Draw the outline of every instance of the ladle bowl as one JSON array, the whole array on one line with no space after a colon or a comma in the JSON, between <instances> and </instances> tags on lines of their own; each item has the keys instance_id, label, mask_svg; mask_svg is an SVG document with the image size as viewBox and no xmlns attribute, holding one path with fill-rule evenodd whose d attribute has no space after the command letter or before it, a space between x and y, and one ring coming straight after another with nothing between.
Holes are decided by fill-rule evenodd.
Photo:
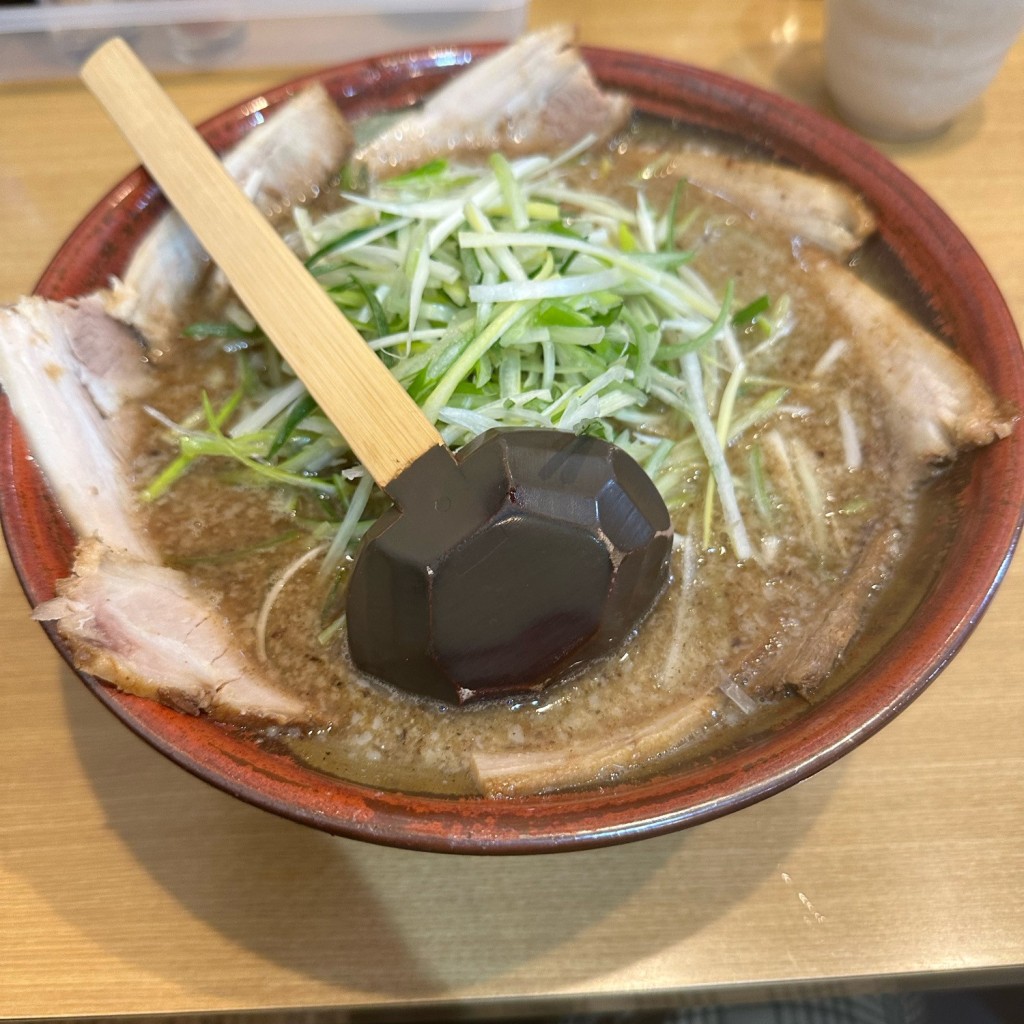
<instances>
[{"instance_id":1,"label":"ladle bowl","mask_svg":"<svg viewBox=\"0 0 1024 1024\"><path fill-rule=\"evenodd\" d=\"M352 656L361 669L410 691L443 700L515 694L538 690L564 672L612 651L634 628L665 586L673 531L663 499L645 471L619 448L599 439L551 430L521 429L485 432L459 452L457 463L439 448L410 467L392 489L400 506L417 509L415 515L396 509L383 515L365 537L349 582L346 605Z\"/></svg>"}]
</instances>

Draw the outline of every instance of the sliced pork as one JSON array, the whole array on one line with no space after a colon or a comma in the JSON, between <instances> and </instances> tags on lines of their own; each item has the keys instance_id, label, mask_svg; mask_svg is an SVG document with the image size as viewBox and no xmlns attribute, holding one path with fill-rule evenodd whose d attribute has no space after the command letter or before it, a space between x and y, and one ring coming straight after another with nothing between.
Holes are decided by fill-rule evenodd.
<instances>
[{"instance_id":1,"label":"sliced pork","mask_svg":"<svg viewBox=\"0 0 1024 1024\"><path fill-rule=\"evenodd\" d=\"M519 41L472 66L432 95L421 108L392 125L356 152L356 159L365 163L374 175L412 167L454 150L492 149L557 152L589 136L605 138L626 124L632 110L626 98L599 90L579 52L572 45L570 29L557 27L523 37Z\"/></svg>"},{"instance_id":2,"label":"sliced pork","mask_svg":"<svg viewBox=\"0 0 1024 1024\"><path fill-rule=\"evenodd\" d=\"M811 242L838 256L850 255L876 228L875 216L862 198L849 186L826 177L771 163L689 148L675 153L666 168L666 173L686 179L695 186L718 195L744 210L755 219Z\"/></svg>"},{"instance_id":3,"label":"sliced pork","mask_svg":"<svg viewBox=\"0 0 1024 1024\"><path fill-rule=\"evenodd\" d=\"M257 128L251 131L223 157L226 168L261 209L271 217L289 204L316 195L340 170L347 160L352 146L352 130L324 88L318 84L303 91ZM143 240L120 281L114 282L109 307L113 314L134 327L158 349L167 345L178 335L184 312L205 281L210 265L204 250L177 214L170 210Z\"/></svg>"},{"instance_id":4,"label":"sliced pork","mask_svg":"<svg viewBox=\"0 0 1024 1024\"><path fill-rule=\"evenodd\" d=\"M12 307L0 308L0 379L14 412L64 514L80 537L96 537L108 546L147 560L156 560L156 550L140 532L134 513L135 500L128 460L134 439L134 416L125 411L126 404L144 397L153 385L145 351L134 332L105 313L101 296L93 296L60 304L38 297L24 298Z\"/></svg>"},{"instance_id":5,"label":"sliced pork","mask_svg":"<svg viewBox=\"0 0 1024 1024\"><path fill-rule=\"evenodd\" d=\"M72 577L58 583L58 596L34 609L34 619L55 622L59 633L72 645L77 667L134 694L154 699L191 714L206 713L218 719L281 722L307 721L311 712L259 673L253 660L239 646L230 622L217 611L214 600L197 588L182 572L110 550L98 541L87 541L80 547Z\"/></svg>"},{"instance_id":6,"label":"sliced pork","mask_svg":"<svg viewBox=\"0 0 1024 1024\"><path fill-rule=\"evenodd\" d=\"M877 382L892 429L907 457L925 463L946 461L962 450L985 445L1009 434L1018 412L1003 408L971 366L892 301L844 267L828 259L810 259L808 269L823 281L833 304L847 320L864 369Z\"/></svg>"},{"instance_id":7,"label":"sliced pork","mask_svg":"<svg viewBox=\"0 0 1024 1024\"><path fill-rule=\"evenodd\" d=\"M513 748L474 752L471 756L474 777L482 793L489 797L540 793L612 780L625 772L679 746L713 721L713 713L720 702L715 696L705 695L655 717L637 727L617 730L598 740L591 739L581 743L570 741L565 747L552 750L525 750Z\"/></svg>"}]
</instances>

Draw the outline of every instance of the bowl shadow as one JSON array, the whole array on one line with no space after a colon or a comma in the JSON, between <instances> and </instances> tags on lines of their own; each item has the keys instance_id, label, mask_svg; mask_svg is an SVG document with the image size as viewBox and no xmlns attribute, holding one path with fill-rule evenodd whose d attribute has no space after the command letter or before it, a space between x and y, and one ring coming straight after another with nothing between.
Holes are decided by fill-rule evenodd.
<instances>
[{"instance_id":1,"label":"bowl shadow","mask_svg":"<svg viewBox=\"0 0 1024 1024\"><path fill-rule=\"evenodd\" d=\"M315 984L309 999L323 1005L323 989L353 1003L434 1002L450 997L486 997L512 984L523 993L571 990L695 937L762 885L822 811L834 790L834 781L794 787L767 802L695 828L625 845L556 854L492 857L408 851L339 838L278 817L230 797L170 763L110 716L70 671L62 667L59 682L71 744L109 830L131 858L197 926L197 936L211 929L232 945ZM172 956L152 963L134 938L157 914L151 902L133 899L131 875L113 884L124 888L114 912L97 915L90 901L71 898L80 882L45 868L54 862L26 857L18 871L63 917L117 957L215 1001L237 991L237 982L217 975L216 960L183 964ZM715 866L729 861L728 885L721 885ZM264 992L260 999L286 1004L291 997ZM54 841L59 840L61 814L51 815ZM772 812L777 801L790 803L785 815Z\"/></svg>"}]
</instances>

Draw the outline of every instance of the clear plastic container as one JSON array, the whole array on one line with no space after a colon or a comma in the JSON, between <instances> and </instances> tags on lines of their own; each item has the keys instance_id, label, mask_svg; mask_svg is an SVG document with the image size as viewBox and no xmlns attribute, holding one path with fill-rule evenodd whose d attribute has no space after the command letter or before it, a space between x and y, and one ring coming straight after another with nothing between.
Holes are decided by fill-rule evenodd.
<instances>
[{"instance_id":1,"label":"clear plastic container","mask_svg":"<svg viewBox=\"0 0 1024 1024\"><path fill-rule=\"evenodd\" d=\"M160 72L235 67L329 65L371 54L450 42L503 41L517 36L525 27L527 0L234 0L110 0L94 3L77 0L49 0L33 7L0 7L0 82L74 76L81 62L98 44L113 35L123 35L152 70Z\"/></svg>"}]
</instances>

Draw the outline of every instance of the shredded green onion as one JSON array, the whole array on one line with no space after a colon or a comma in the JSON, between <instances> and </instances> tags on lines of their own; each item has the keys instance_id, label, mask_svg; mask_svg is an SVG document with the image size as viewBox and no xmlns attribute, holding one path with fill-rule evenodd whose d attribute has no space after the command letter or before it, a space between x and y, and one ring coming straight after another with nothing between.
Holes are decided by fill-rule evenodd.
<instances>
[{"instance_id":1,"label":"shredded green onion","mask_svg":"<svg viewBox=\"0 0 1024 1024\"><path fill-rule=\"evenodd\" d=\"M751 323L759 316L770 309L771 302L767 294L763 294L732 315L732 323L737 326L744 326Z\"/></svg>"},{"instance_id":2,"label":"shredded green onion","mask_svg":"<svg viewBox=\"0 0 1024 1024\"><path fill-rule=\"evenodd\" d=\"M731 281L716 295L691 266L692 254L681 245L695 215L682 181L664 204L652 202L641 176L632 208L575 182L573 169L585 146L553 158L493 156L481 167L436 160L394 178L342 194L340 208L321 216L300 208L294 212L297 248L306 251L306 264L454 449L492 427L539 426L598 435L623 446L646 468L672 508L696 511L705 546L727 544L738 561L756 556L744 523L743 501L763 517L773 506L757 436L788 394L786 385L747 375L747 326L758 320L768 334L748 341L763 346L785 335L789 300L772 305L764 294L736 309ZM242 385L226 404L176 429L181 452L145 489L147 500L163 498L198 457L226 460L225 479L288 489L317 508L298 517L324 548L320 576L337 576L367 527L388 504L341 438L255 326L250 332L231 322L202 322L185 331L192 337L246 341L239 355ZM786 471L806 504L815 500L807 467L790 453Z\"/></svg>"}]
</instances>

